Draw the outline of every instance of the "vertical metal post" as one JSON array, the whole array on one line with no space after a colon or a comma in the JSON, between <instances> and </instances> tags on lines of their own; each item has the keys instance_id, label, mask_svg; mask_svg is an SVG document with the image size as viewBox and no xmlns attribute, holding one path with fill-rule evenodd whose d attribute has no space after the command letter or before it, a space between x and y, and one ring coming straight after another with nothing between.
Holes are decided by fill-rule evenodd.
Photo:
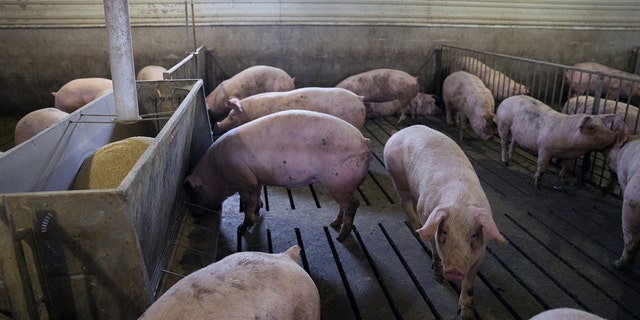
<instances>
[{"instance_id":1,"label":"vertical metal post","mask_svg":"<svg viewBox=\"0 0 640 320\"><path fill-rule=\"evenodd\" d=\"M136 121L140 119L138 108L135 77L135 72L131 34L129 19L128 0L104 0L104 5L106 26L108 34L110 63L117 121Z\"/></svg>"},{"instance_id":2,"label":"vertical metal post","mask_svg":"<svg viewBox=\"0 0 640 320\"><path fill-rule=\"evenodd\" d=\"M435 50L436 69L435 76L435 89L436 95L437 95L441 97L442 95L442 85L444 73L443 67L442 54L442 47L437 47Z\"/></svg>"}]
</instances>

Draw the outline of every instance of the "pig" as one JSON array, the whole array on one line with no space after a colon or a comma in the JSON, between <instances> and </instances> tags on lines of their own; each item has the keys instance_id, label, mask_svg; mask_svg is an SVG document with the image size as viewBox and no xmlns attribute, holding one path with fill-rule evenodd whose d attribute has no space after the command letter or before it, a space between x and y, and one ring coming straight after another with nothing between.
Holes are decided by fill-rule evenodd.
<instances>
[{"instance_id":1,"label":"pig","mask_svg":"<svg viewBox=\"0 0 640 320\"><path fill-rule=\"evenodd\" d=\"M285 252L277 254L257 252L241 252L229 255L221 260L194 272L179 281L170 288L141 315L140 320L153 319L222 319L286 319L319 320L321 316L321 308L319 292L314 282L304 269L297 262L301 248L295 244Z\"/></svg>"},{"instance_id":2,"label":"pig","mask_svg":"<svg viewBox=\"0 0 640 320\"><path fill-rule=\"evenodd\" d=\"M568 100L561 111L568 114L585 113L589 114L593 113L598 114L618 114L622 115L623 121L631 131L631 133L635 134L639 124L638 121L638 109L636 106L622 102L616 102L615 100L601 99L599 102L598 110L593 111L593 106L595 98L590 96L581 96L577 97L574 97ZM620 126L620 124L616 123L612 127L616 128Z\"/></svg>"},{"instance_id":3,"label":"pig","mask_svg":"<svg viewBox=\"0 0 640 320\"><path fill-rule=\"evenodd\" d=\"M295 89L294 78L290 77L284 70L277 68L268 66L258 65L246 69L238 73L232 77L220 83L205 99L206 106L212 119L216 121L223 119L230 112L230 107L225 104L232 96L240 99L263 92L272 92L289 91Z\"/></svg>"},{"instance_id":4,"label":"pig","mask_svg":"<svg viewBox=\"0 0 640 320\"><path fill-rule=\"evenodd\" d=\"M54 99L54 106L58 109L70 113L92 101L101 94L106 91L112 91L113 89L111 80L103 78L80 78L69 81L56 92L52 92Z\"/></svg>"},{"instance_id":5,"label":"pig","mask_svg":"<svg viewBox=\"0 0 640 320\"><path fill-rule=\"evenodd\" d=\"M601 150L613 144L616 138L616 133L608 129L603 121L612 122L616 115L592 115L582 114L568 115L556 111L542 102L531 97L523 95L518 95L506 99L499 104L496 114L498 132L501 139L501 160L506 166L512 157L516 146L519 145L531 151L537 152L537 169L534 176L534 183L539 189L541 185L541 179L549 164L552 157L562 158L562 167L558 175L564 185L564 176L568 170L573 159L591 150ZM509 136L511 136L511 143L508 148Z\"/></svg>"},{"instance_id":6,"label":"pig","mask_svg":"<svg viewBox=\"0 0 640 320\"><path fill-rule=\"evenodd\" d=\"M582 310L570 308L557 308L542 312L529 319L532 320L605 320L605 319L596 315Z\"/></svg>"},{"instance_id":7,"label":"pig","mask_svg":"<svg viewBox=\"0 0 640 320\"><path fill-rule=\"evenodd\" d=\"M29 113L20 119L16 125L14 132L14 142L16 146L29 139L45 129L59 122L70 114L55 108L42 108Z\"/></svg>"},{"instance_id":8,"label":"pig","mask_svg":"<svg viewBox=\"0 0 640 320\"><path fill-rule=\"evenodd\" d=\"M469 121L474 132L480 136L483 140L490 140L493 136L493 122L495 106L495 101L490 90L485 85L479 77L464 71L458 71L449 75L443 82L442 93L445 106L447 124L452 126L453 122L452 114L457 112L459 123L459 137L462 142L467 123Z\"/></svg>"},{"instance_id":9,"label":"pig","mask_svg":"<svg viewBox=\"0 0 640 320\"><path fill-rule=\"evenodd\" d=\"M583 62L573 65L573 69L566 69L564 73L565 83L569 90L569 96L577 94L589 94L593 95L596 91L598 84L598 73L601 72L605 74L602 80L602 94L609 99L614 99L620 96L628 98L640 96L640 76L609 67L595 62Z\"/></svg>"},{"instance_id":10,"label":"pig","mask_svg":"<svg viewBox=\"0 0 640 320\"><path fill-rule=\"evenodd\" d=\"M459 146L452 140L443 134L424 125L414 125L403 129L392 135L384 146L384 162L411 228L416 231L422 240L429 242L434 259L433 264L434 274L437 281L442 282L444 278L451 281L462 281L458 306L460 314L464 319L473 319L473 291L477 272L483 260L488 242L492 239L501 245L506 245L507 241L500 233L492 217L491 207L469 160Z\"/></svg>"},{"instance_id":11,"label":"pig","mask_svg":"<svg viewBox=\"0 0 640 320\"><path fill-rule=\"evenodd\" d=\"M614 265L616 269L621 270L627 269L633 266L635 258L640 247L640 158L637 157L640 152L640 135L629 135L621 129L618 133L615 144L606 151L608 167L617 174L617 179L623 194L622 215L622 227L624 244L624 248L621 257L615 261Z\"/></svg>"},{"instance_id":12,"label":"pig","mask_svg":"<svg viewBox=\"0 0 640 320\"><path fill-rule=\"evenodd\" d=\"M419 92L410 102L408 108L403 108L401 100L396 99L391 101L381 102L369 102L365 104L366 112L368 118L379 116L400 115L398 122L399 123L405 120L407 111L411 112L411 118L415 119L416 116L425 115L433 115L438 114L442 111L436 104L436 100L435 95Z\"/></svg>"},{"instance_id":13,"label":"pig","mask_svg":"<svg viewBox=\"0 0 640 320\"><path fill-rule=\"evenodd\" d=\"M339 88L323 88L311 87L309 88L302 88L284 92L273 92L263 93L247 97L241 100L234 97L226 103L230 105L231 110L227 117L215 125L219 130L224 132L243 124L269 114L284 110L297 109L316 111L333 115L346 121L359 129L364 125L366 113L362 98L348 90Z\"/></svg>"},{"instance_id":14,"label":"pig","mask_svg":"<svg viewBox=\"0 0 640 320\"><path fill-rule=\"evenodd\" d=\"M491 68L477 59L466 56L455 58L451 65L451 72L460 71L466 71L482 79L486 86L492 93L495 100L501 101L511 96L518 95L524 95L529 94L529 89L524 85L514 80L502 73Z\"/></svg>"},{"instance_id":15,"label":"pig","mask_svg":"<svg viewBox=\"0 0 640 320\"><path fill-rule=\"evenodd\" d=\"M375 69L350 76L338 83L336 87L349 90L360 96L364 96L364 100L365 104L371 102L385 102L397 100L399 101L402 119L408 109L411 101L419 93L419 85L417 77L412 76L404 71L391 69Z\"/></svg>"},{"instance_id":16,"label":"pig","mask_svg":"<svg viewBox=\"0 0 640 320\"><path fill-rule=\"evenodd\" d=\"M136 79L139 80L144 80L155 81L164 80L164 74L167 70L167 69L161 66L155 65L150 65L143 67L138 73Z\"/></svg>"},{"instance_id":17,"label":"pig","mask_svg":"<svg viewBox=\"0 0 640 320\"><path fill-rule=\"evenodd\" d=\"M349 235L359 202L354 193L356 189L364 180L368 172L370 157L370 140L364 137L357 128L343 120L331 115L305 110L288 110L274 113L249 122L224 133L212 145L186 178L185 186L196 202L206 208L218 208L225 199L239 191L245 217L243 223L237 228L240 233L252 227L258 209L261 185L280 186L290 188L299 187L320 181L340 206L338 216L330 225L335 228L342 226L337 240L342 241Z\"/></svg>"}]
</instances>

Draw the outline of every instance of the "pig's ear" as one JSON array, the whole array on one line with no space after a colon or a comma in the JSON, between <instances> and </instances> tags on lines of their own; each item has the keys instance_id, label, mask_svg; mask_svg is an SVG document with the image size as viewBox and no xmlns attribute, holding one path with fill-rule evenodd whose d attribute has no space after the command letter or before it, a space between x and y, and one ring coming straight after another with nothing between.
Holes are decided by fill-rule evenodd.
<instances>
[{"instance_id":1,"label":"pig's ear","mask_svg":"<svg viewBox=\"0 0 640 320\"><path fill-rule=\"evenodd\" d=\"M616 138L615 147L621 147L625 144L628 139L629 135L629 129L627 125L623 124L621 128L617 131Z\"/></svg>"},{"instance_id":2,"label":"pig's ear","mask_svg":"<svg viewBox=\"0 0 640 320\"><path fill-rule=\"evenodd\" d=\"M487 235L489 240L494 239L498 245L505 245L509 243L500 233L490 213L486 209L482 208L473 208L471 213L474 219L478 224L482 225L484 233Z\"/></svg>"},{"instance_id":3,"label":"pig's ear","mask_svg":"<svg viewBox=\"0 0 640 320\"><path fill-rule=\"evenodd\" d=\"M186 184L188 183L191 188L196 189L202 187L203 184L202 181L199 176L191 175L190 175L186 177L184 183Z\"/></svg>"},{"instance_id":4,"label":"pig's ear","mask_svg":"<svg viewBox=\"0 0 640 320\"><path fill-rule=\"evenodd\" d=\"M615 130L619 129L617 125L623 121L623 115L621 114L600 114L602 115L597 115L603 122L607 128L609 128L613 130Z\"/></svg>"},{"instance_id":5,"label":"pig's ear","mask_svg":"<svg viewBox=\"0 0 640 320\"><path fill-rule=\"evenodd\" d=\"M292 260L297 262L301 249L298 245L294 245L291 247L283 253L285 255L291 259Z\"/></svg>"},{"instance_id":6,"label":"pig's ear","mask_svg":"<svg viewBox=\"0 0 640 320\"><path fill-rule=\"evenodd\" d=\"M229 108L236 110L238 112L243 112L243 109L239 99L235 97L231 97L225 104L226 107Z\"/></svg>"},{"instance_id":7,"label":"pig's ear","mask_svg":"<svg viewBox=\"0 0 640 320\"><path fill-rule=\"evenodd\" d=\"M592 121L592 117L589 115L583 115L579 122L578 123L576 128L577 130L581 130L583 127L584 126L588 124Z\"/></svg>"},{"instance_id":8,"label":"pig's ear","mask_svg":"<svg viewBox=\"0 0 640 320\"><path fill-rule=\"evenodd\" d=\"M435 235L440 224L440 222L448 216L448 211L444 208L439 206L434 209L429 216L423 227L415 231L419 234L419 235L422 240L427 241L431 240Z\"/></svg>"}]
</instances>

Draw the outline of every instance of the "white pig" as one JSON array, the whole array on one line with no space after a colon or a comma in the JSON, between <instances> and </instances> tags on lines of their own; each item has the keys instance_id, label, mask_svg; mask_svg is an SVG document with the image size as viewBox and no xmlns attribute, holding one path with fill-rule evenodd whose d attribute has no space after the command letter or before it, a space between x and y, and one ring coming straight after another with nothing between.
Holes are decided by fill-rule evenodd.
<instances>
[{"instance_id":1,"label":"white pig","mask_svg":"<svg viewBox=\"0 0 640 320\"><path fill-rule=\"evenodd\" d=\"M58 109L70 113L92 101L104 92L113 90L112 81L108 79L100 78L80 78L69 81L56 92L52 92L54 99L54 106Z\"/></svg>"},{"instance_id":2,"label":"white pig","mask_svg":"<svg viewBox=\"0 0 640 320\"><path fill-rule=\"evenodd\" d=\"M364 125L366 113L364 104L361 97L348 90L339 88L327 88L309 87L283 92L268 92L247 97L241 100L234 97L227 102L231 109L227 117L217 124L217 128L223 132L227 131L238 126L266 115L285 110L297 109L315 111L333 115L346 121L359 129Z\"/></svg>"},{"instance_id":3,"label":"white pig","mask_svg":"<svg viewBox=\"0 0 640 320\"><path fill-rule=\"evenodd\" d=\"M392 101L398 99L400 104L402 115L404 115L409 107L410 102L419 93L419 85L417 77L412 76L404 71L391 69L375 69L350 76L338 83L336 87L347 89L359 95L364 97L365 104L369 102L383 102Z\"/></svg>"},{"instance_id":4,"label":"white pig","mask_svg":"<svg viewBox=\"0 0 640 320\"><path fill-rule=\"evenodd\" d=\"M621 257L615 263L616 269L625 269L633 266L635 258L640 247L640 158L637 157L640 153L640 136L636 135L630 136L623 130L619 130L616 142L613 146L607 153L607 162L610 169L617 173L617 179L623 194L622 215L622 223L624 247Z\"/></svg>"},{"instance_id":5,"label":"white pig","mask_svg":"<svg viewBox=\"0 0 640 320\"><path fill-rule=\"evenodd\" d=\"M34 136L48 127L60 122L64 118L70 114L55 108L43 108L31 112L20 119L16 125L14 133L14 142L16 146Z\"/></svg>"},{"instance_id":6,"label":"white pig","mask_svg":"<svg viewBox=\"0 0 640 320\"><path fill-rule=\"evenodd\" d=\"M582 310L570 308L556 308L558 309L553 309L542 312L531 318L529 320L605 320L605 319L596 315Z\"/></svg>"},{"instance_id":7,"label":"white pig","mask_svg":"<svg viewBox=\"0 0 640 320\"><path fill-rule=\"evenodd\" d=\"M565 82L569 89L569 95L578 94L594 94L598 85L598 71L605 74L602 80L602 93L606 98L614 99L619 96L626 97L640 96L640 76L635 74L629 73L600 64L592 62L584 62L573 65L574 69L568 69L564 71ZM630 78L630 80L619 78L621 77ZM590 71L592 72L585 72L582 70Z\"/></svg>"},{"instance_id":8,"label":"white pig","mask_svg":"<svg viewBox=\"0 0 640 320\"><path fill-rule=\"evenodd\" d=\"M613 144L616 138L616 133L608 129L603 120L610 123L617 115L590 115L584 114L568 115L556 111L542 102L531 97L523 95L506 98L497 108L496 116L502 151L501 160L506 166L513 155L516 145L537 153L537 169L534 176L534 184L540 189L542 177L548 166L552 157L562 158L562 167L559 173L560 178L564 184L564 177L573 159L591 150L598 150L603 149ZM512 143L508 146L510 135Z\"/></svg>"},{"instance_id":9,"label":"white pig","mask_svg":"<svg viewBox=\"0 0 640 320\"><path fill-rule=\"evenodd\" d=\"M638 128L639 122L638 114L638 109L636 106L622 102L616 102L615 100L601 99L599 102L598 110L595 109L595 114L621 114L623 120L631 131L631 133L635 133ZM577 97L573 97L566 102L562 110L563 113L571 114L582 113L591 114L594 110L592 110L595 98L590 96L581 96ZM613 128L618 128L620 124L614 123Z\"/></svg>"},{"instance_id":10,"label":"white pig","mask_svg":"<svg viewBox=\"0 0 640 320\"><path fill-rule=\"evenodd\" d=\"M494 99L500 101L514 95L528 94L529 90L525 85L521 84L502 73L491 68L477 59L466 56L455 58L452 63L451 68L451 72L460 71L466 71L480 78L485 84L488 89L492 92Z\"/></svg>"},{"instance_id":11,"label":"white pig","mask_svg":"<svg viewBox=\"0 0 640 320\"><path fill-rule=\"evenodd\" d=\"M164 80L164 74L167 70L167 69L161 66L155 65L150 65L143 67L138 73L136 79L139 80L151 80L153 81Z\"/></svg>"},{"instance_id":12,"label":"white pig","mask_svg":"<svg viewBox=\"0 0 640 320\"><path fill-rule=\"evenodd\" d=\"M367 117L385 116L394 115L400 115L399 122L403 121L406 117L406 112L409 111L413 120L416 116L425 115L434 115L440 113L441 109L436 104L435 95L419 92L410 102L408 108L402 106L402 102L397 99L391 101L381 102L369 102L365 104Z\"/></svg>"},{"instance_id":13,"label":"white pig","mask_svg":"<svg viewBox=\"0 0 640 320\"><path fill-rule=\"evenodd\" d=\"M481 79L474 75L464 71L458 71L447 76L443 83L442 92L446 113L446 120L448 125L453 125L453 119L452 114L457 113L459 121L459 137L461 141L467 126L467 120L471 124L472 130L484 140L490 140L493 136L493 122L495 106L495 102L490 90L484 84Z\"/></svg>"},{"instance_id":14,"label":"white pig","mask_svg":"<svg viewBox=\"0 0 640 320\"><path fill-rule=\"evenodd\" d=\"M179 281L163 294L156 302L151 305L139 319L155 320L186 319L194 320L207 319L285 319L320 320L320 297L316 286L305 270L298 265L297 261L301 247L294 245L284 253L272 254L257 252L241 252L230 255L221 260L194 272Z\"/></svg>"},{"instance_id":15,"label":"white pig","mask_svg":"<svg viewBox=\"0 0 640 320\"><path fill-rule=\"evenodd\" d=\"M295 89L294 78L290 77L284 70L277 68L268 66L258 65L246 69L219 84L205 99L206 106L213 120L221 120L228 114L230 110L226 103L232 96L240 99L260 93L267 92L289 91Z\"/></svg>"},{"instance_id":16,"label":"white pig","mask_svg":"<svg viewBox=\"0 0 640 320\"><path fill-rule=\"evenodd\" d=\"M350 234L359 201L353 192L364 180L368 172L370 157L370 140L364 137L357 128L343 120L331 115L305 110L289 110L274 113L252 121L226 132L215 141L186 179L188 192L195 195L195 201L206 208L217 208L228 197L239 192L245 215L245 220L238 228L241 233L251 227L259 208L261 185L281 186L291 188L304 186L319 181L340 206L337 218L331 223L332 228L342 225L338 238L340 242Z\"/></svg>"},{"instance_id":17,"label":"white pig","mask_svg":"<svg viewBox=\"0 0 640 320\"><path fill-rule=\"evenodd\" d=\"M493 239L499 244L506 244L507 240L501 235L493 219L490 205L470 162L458 145L444 134L422 125L414 125L401 130L391 136L384 148L384 161L411 228L416 230L422 240L429 241L434 259L433 266L436 280L440 282L445 278L451 281L462 281L462 286L459 301L459 309L464 320L474 318L472 302L474 285L477 273L484 257L488 242Z\"/></svg>"}]
</instances>

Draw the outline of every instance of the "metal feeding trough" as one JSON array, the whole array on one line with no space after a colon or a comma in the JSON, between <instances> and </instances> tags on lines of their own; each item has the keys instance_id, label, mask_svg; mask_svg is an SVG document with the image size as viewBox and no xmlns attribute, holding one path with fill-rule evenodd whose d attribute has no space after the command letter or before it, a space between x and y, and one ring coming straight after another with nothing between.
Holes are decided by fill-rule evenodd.
<instances>
[{"instance_id":1,"label":"metal feeding trough","mask_svg":"<svg viewBox=\"0 0 640 320\"><path fill-rule=\"evenodd\" d=\"M138 317L152 301L152 292L164 264L168 230L172 222L177 198L182 196L181 187L184 174L202 155L212 142L201 80L172 80L137 83L139 113L142 120L131 124L113 122L115 110L113 95L109 94L84 106L60 122L0 156L0 271L7 291L12 317L16 319L57 318L125 319ZM156 138L116 189L68 191L84 159L105 144L132 136L148 136Z\"/></svg>"}]
</instances>

